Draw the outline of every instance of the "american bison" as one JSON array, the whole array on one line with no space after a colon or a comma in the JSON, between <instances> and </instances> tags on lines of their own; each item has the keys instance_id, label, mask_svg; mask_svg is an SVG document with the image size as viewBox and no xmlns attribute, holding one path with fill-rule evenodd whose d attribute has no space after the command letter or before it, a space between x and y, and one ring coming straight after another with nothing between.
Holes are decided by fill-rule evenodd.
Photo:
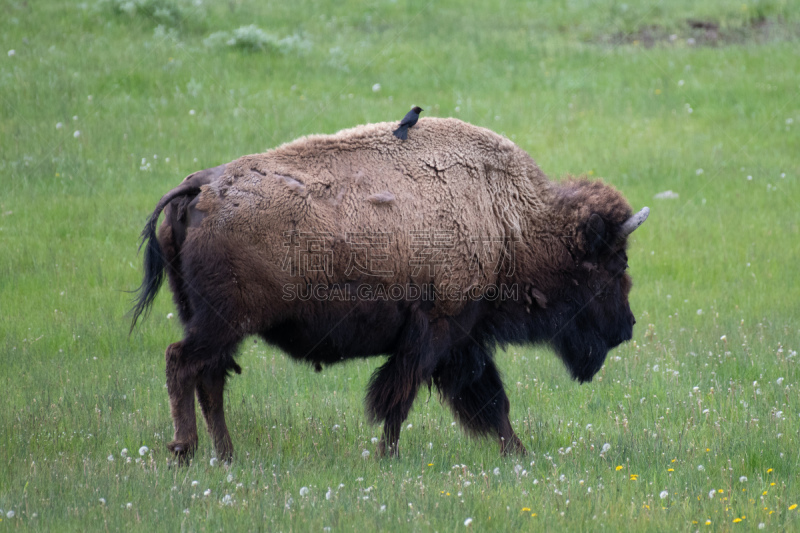
<instances>
[{"instance_id":1,"label":"american bison","mask_svg":"<svg viewBox=\"0 0 800 533\"><path fill-rule=\"evenodd\" d=\"M501 135L454 119L422 118L404 143L392 136L393 123L370 124L328 135L305 137L262 154L246 156L224 165L192 174L159 201L142 234L144 277L133 311L133 326L153 301L166 271L185 334L166 349L166 378L175 433L169 448L180 460L191 456L198 443L194 402L196 395L219 457L230 460L233 449L223 413L223 389L229 374L242 372L234 357L244 337L255 334L316 369L355 357L387 356L386 362L372 376L365 401L369 420L385 423L378 453L397 455L400 430L421 385L434 385L463 427L472 434L497 436L502 453L526 451L509 423L509 402L493 357L496 348L512 344L545 344L551 346L575 379L588 382L601 367L609 350L631 338L635 320L628 303L627 236L647 218L647 207L635 214L620 192L602 182L571 178L551 182L528 154ZM166 213L156 237L157 221L162 210Z\"/></svg>"}]
</instances>

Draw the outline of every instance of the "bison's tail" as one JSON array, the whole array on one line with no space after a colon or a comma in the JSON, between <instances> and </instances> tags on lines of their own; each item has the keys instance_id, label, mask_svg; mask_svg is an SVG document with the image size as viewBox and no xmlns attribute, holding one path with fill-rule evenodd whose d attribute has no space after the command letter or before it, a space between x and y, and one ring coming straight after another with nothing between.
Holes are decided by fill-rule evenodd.
<instances>
[{"instance_id":1,"label":"bison's tail","mask_svg":"<svg viewBox=\"0 0 800 533\"><path fill-rule=\"evenodd\" d=\"M132 321L130 331L132 332L138 320L142 314L146 317L164 279L166 262L156 234L158 219L164 208L175 198L186 195L197 195L200 191L200 185L196 180L188 179L161 198L154 211L150 216L141 234L139 250L144 246L144 275L142 283L137 290L132 311Z\"/></svg>"}]
</instances>

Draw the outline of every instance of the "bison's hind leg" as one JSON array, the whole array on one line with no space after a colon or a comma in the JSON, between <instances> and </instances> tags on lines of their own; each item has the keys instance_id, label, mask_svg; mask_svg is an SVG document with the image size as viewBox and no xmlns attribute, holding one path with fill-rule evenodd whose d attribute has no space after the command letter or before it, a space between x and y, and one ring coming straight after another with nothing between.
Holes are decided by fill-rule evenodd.
<instances>
[{"instance_id":1,"label":"bison's hind leg","mask_svg":"<svg viewBox=\"0 0 800 533\"><path fill-rule=\"evenodd\" d=\"M230 357L226 364L207 368L199 376L196 387L196 392L206 424L209 433L214 443L214 447L219 458L226 462L232 460L233 446L225 421L223 396L225 384L230 370L241 373L241 368Z\"/></svg>"},{"instance_id":2,"label":"bison's hind leg","mask_svg":"<svg viewBox=\"0 0 800 533\"><path fill-rule=\"evenodd\" d=\"M446 365L439 367L433 377L435 383L443 398L450 406L459 423L472 435L488 435L493 434L498 438L502 455L514 453L526 454L526 449L515 433L509 420L510 402L505 392L499 372L491 357L482 347L472 346L456 351Z\"/></svg>"},{"instance_id":3,"label":"bison's hind leg","mask_svg":"<svg viewBox=\"0 0 800 533\"><path fill-rule=\"evenodd\" d=\"M198 440L194 400L194 392L196 380L196 371L188 361L185 355L184 340L171 344L166 350L166 368L167 386L170 403L170 408L174 426L174 439L166 446L181 463L191 458L197 447Z\"/></svg>"},{"instance_id":4,"label":"bison's hind leg","mask_svg":"<svg viewBox=\"0 0 800 533\"><path fill-rule=\"evenodd\" d=\"M166 352L166 375L171 410L175 431L173 441L168 444L168 448L181 463L188 460L196 450L198 441L194 399L196 393L217 453L224 460L230 460L233 449L224 418L223 403L223 393L227 373L232 370L240 373L241 369L232 359L240 339L236 338L225 341L219 340L225 335L210 328L193 327L189 325L188 331L201 331L207 333L202 336L189 334L184 340L170 345Z\"/></svg>"}]
</instances>

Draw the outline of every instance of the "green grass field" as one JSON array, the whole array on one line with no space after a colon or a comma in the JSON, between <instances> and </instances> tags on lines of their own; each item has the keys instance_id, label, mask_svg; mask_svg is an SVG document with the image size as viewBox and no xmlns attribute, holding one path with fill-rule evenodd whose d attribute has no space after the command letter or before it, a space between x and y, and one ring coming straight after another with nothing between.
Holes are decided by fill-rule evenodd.
<instances>
[{"instance_id":1,"label":"green grass field","mask_svg":"<svg viewBox=\"0 0 800 533\"><path fill-rule=\"evenodd\" d=\"M427 2L416 0L259 2L157 0L78 2L0 0L0 385L0 530L288 531L633 530L800 530L800 370L800 4L786 0L599 2ZM237 455L232 465L211 464L212 444L203 431L194 463L170 469L165 445L173 437L164 378L164 348L182 336L167 289L162 290L150 318L128 337L130 293L142 281L137 237L159 197L188 174L313 133L330 133L362 123L398 119L415 103L425 108L425 116L457 117L504 134L530 153L548 175L581 174L603 178L623 191L635 209L649 204L652 216L631 240L632 308L638 319L633 340L613 351L592 384L573 383L552 352L519 346L497 355L512 405L511 421L531 454L501 459L496 443L466 438L436 397L421 393L401 437L400 459L375 459L380 428L367 424L362 403L367 380L381 359L350 362L316 374L263 343L248 341L238 358L245 372L229 382L226 414ZM715 22L717 28L691 28L686 19ZM678 198L653 199L670 189Z\"/></svg>"}]
</instances>

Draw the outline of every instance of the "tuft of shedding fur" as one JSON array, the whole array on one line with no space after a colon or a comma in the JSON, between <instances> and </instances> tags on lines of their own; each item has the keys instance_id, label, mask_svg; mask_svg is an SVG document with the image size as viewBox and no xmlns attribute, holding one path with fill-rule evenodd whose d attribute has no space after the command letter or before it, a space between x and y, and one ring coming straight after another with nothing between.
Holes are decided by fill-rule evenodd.
<instances>
[{"instance_id":1,"label":"tuft of shedding fur","mask_svg":"<svg viewBox=\"0 0 800 533\"><path fill-rule=\"evenodd\" d=\"M508 343L551 345L576 381L591 381L611 348L631 338L634 319L627 300L631 284L627 273L626 238L619 231L633 211L620 193L602 182L570 177L558 183L548 179L529 155L500 134L453 119L421 118L408 141L398 144L392 134L395 123L368 124L329 135L314 135L192 175L159 202L142 236L146 242L145 274L133 321L148 308L166 270L186 336L167 350L167 379L176 436L169 448L181 458L197 446L193 401L196 395L219 453L226 458L233 452L221 407L223 388L230 371L241 371L233 356L243 337L255 334L316 369L356 357L388 356L369 382L366 411L371 421L385 423L380 451L396 455L400 429L421 386L434 385L468 433L497 436L502 453L525 452L508 419L509 404L493 354ZM363 297L357 290L410 285L427 289L434 298ZM317 292L320 287L359 297L335 297ZM167 213L156 240L154 227L162 208ZM497 287L509 288L502 299L491 296ZM453 287L464 297L447 297Z\"/></svg>"}]
</instances>

